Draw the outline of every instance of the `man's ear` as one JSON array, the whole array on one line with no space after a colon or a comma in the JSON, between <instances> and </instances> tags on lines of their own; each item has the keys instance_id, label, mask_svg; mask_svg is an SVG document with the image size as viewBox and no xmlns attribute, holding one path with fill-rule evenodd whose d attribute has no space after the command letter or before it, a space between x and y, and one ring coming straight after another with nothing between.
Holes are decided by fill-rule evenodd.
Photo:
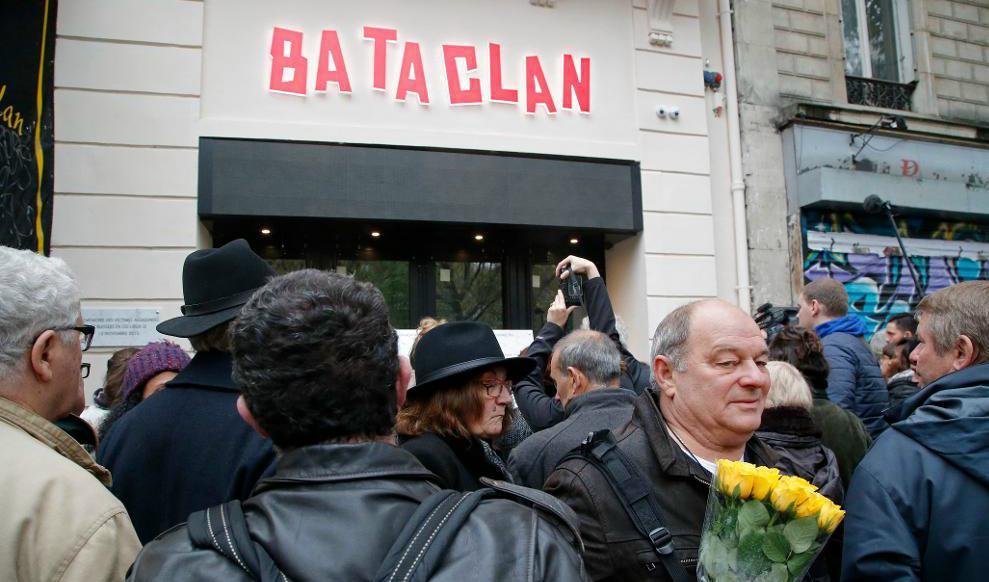
<instances>
[{"instance_id":1,"label":"man's ear","mask_svg":"<svg viewBox=\"0 0 989 582\"><path fill-rule=\"evenodd\" d=\"M977 358L978 354L973 342L967 335L960 335L957 339L955 349L957 353L953 365L955 371L971 366Z\"/></svg>"},{"instance_id":2,"label":"man's ear","mask_svg":"<svg viewBox=\"0 0 989 582\"><path fill-rule=\"evenodd\" d=\"M242 419L254 430L264 438L269 438L269 434L260 426L248 407L243 395L240 395L237 400L237 410Z\"/></svg>"},{"instance_id":3,"label":"man's ear","mask_svg":"<svg viewBox=\"0 0 989 582\"><path fill-rule=\"evenodd\" d=\"M668 357L662 355L658 355L654 358L653 365L653 375L656 383L662 393L668 397L672 398L676 392L676 385L674 375L674 367Z\"/></svg>"},{"instance_id":4,"label":"man's ear","mask_svg":"<svg viewBox=\"0 0 989 582\"><path fill-rule=\"evenodd\" d=\"M54 373L52 364L56 349L61 340L56 332L51 330L46 330L35 341L29 353L31 371L39 382L48 382L52 380Z\"/></svg>"},{"instance_id":5,"label":"man's ear","mask_svg":"<svg viewBox=\"0 0 989 582\"><path fill-rule=\"evenodd\" d=\"M406 398L407 389L411 379L412 370L410 361L405 355L399 355L399 368L395 384L397 408L401 409L404 405Z\"/></svg>"},{"instance_id":6,"label":"man's ear","mask_svg":"<svg viewBox=\"0 0 989 582\"><path fill-rule=\"evenodd\" d=\"M571 397L583 394L589 387L587 377L578 369L572 366L567 368L566 373L572 380L572 390Z\"/></svg>"}]
</instances>

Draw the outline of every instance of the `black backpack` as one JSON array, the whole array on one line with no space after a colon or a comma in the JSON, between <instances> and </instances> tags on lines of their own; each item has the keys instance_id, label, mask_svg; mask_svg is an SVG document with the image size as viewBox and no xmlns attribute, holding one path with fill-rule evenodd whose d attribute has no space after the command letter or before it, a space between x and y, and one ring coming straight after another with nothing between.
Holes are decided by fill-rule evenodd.
<instances>
[{"instance_id":1,"label":"black backpack","mask_svg":"<svg viewBox=\"0 0 989 582\"><path fill-rule=\"evenodd\" d=\"M411 582L428 580L441 562L444 552L456 537L459 529L483 499L502 496L496 489L485 488L470 492L458 492L450 490L437 491L423 501L393 544L374 578L375 582ZM188 533L194 547L216 551L237 565L254 580L261 582L289 582L289 578L283 573L265 549L251 538L240 502L235 500L191 514L188 520Z\"/></svg>"}]
</instances>

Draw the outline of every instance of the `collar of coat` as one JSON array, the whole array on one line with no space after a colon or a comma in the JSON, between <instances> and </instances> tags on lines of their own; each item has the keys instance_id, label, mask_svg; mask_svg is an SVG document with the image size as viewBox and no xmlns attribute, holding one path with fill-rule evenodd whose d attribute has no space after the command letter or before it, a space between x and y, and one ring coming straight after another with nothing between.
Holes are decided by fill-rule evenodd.
<instances>
[{"instance_id":1,"label":"collar of coat","mask_svg":"<svg viewBox=\"0 0 989 582\"><path fill-rule=\"evenodd\" d=\"M767 408L763 411L761 424L758 430L801 436L808 436L820 438L822 434L808 411L800 406L781 406L772 408Z\"/></svg>"},{"instance_id":2,"label":"collar of coat","mask_svg":"<svg viewBox=\"0 0 989 582\"><path fill-rule=\"evenodd\" d=\"M289 483L342 482L372 479L420 479L436 482L436 477L429 471L410 453L394 445L377 442L366 442L351 444L321 444L307 446L285 452L278 461L274 475L259 482L254 494Z\"/></svg>"},{"instance_id":3,"label":"collar of coat","mask_svg":"<svg viewBox=\"0 0 989 582\"><path fill-rule=\"evenodd\" d=\"M659 396L656 388L650 388L635 399L633 417L623 434L635 429L642 430L646 436L653 453L663 471L671 476L688 477L692 476L708 482L711 477L706 470L688 456L670 437L665 420L660 411L658 402ZM759 466L774 467L777 459L776 455L753 433L745 448L745 460Z\"/></svg>"},{"instance_id":4,"label":"collar of coat","mask_svg":"<svg viewBox=\"0 0 989 582\"><path fill-rule=\"evenodd\" d=\"M631 405L636 398L636 393L620 387L600 387L584 393L572 399L568 404L565 411L566 417L570 418L578 413L582 414L588 412L614 408L625 408Z\"/></svg>"},{"instance_id":5,"label":"collar of coat","mask_svg":"<svg viewBox=\"0 0 989 582\"><path fill-rule=\"evenodd\" d=\"M105 468L97 463L70 435L42 417L10 400L0 397L0 422L4 422L25 432L37 440L90 473L106 486L110 487L112 483L110 472Z\"/></svg>"},{"instance_id":6,"label":"collar of coat","mask_svg":"<svg viewBox=\"0 0 989 582\"><path fill-rule=\"evenodd\" d=\"M234 381L232 377L232 358L229 354L221 352L197 352L186 367L166 385L168 389L179 388L200 388L225 391L240 392L240 388Z\"/></svg>"}]
</instances>

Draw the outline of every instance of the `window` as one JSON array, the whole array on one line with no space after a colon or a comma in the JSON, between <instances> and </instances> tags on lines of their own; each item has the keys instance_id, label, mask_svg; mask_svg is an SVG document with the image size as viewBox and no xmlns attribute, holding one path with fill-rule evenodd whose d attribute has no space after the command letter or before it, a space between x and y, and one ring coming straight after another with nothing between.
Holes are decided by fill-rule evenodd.
<instances>
[{"instance_id":1,"label":"window","mask_svg":"<svg viewBox=\"0 0 989 582\"><path fill-rule=\"evenodd\" d=\"M913 62L909 31L909 3L905 0L842 0L843 33L846 59L845 68L847 75L903 83L913 80Z\"/></svg>"}]
</instances>

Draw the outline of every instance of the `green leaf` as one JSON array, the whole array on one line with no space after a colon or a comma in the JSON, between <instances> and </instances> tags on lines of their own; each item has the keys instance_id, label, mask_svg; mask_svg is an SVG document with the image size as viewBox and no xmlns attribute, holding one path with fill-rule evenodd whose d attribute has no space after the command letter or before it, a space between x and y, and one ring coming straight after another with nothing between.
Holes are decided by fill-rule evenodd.
<instances>
[{"instance_id":1,"label":"green leaf","mask_svg":"<svg viewBox=\"0 0 989 582\"><path fill-rule=\"evenodd\" d=\"M784 535L789 542L792 549L795 553L802 553L808 550L816 538L819 532L817 525L817 515L794 520L786 524L784 528Z\"/></svg>"},{"instance_id":2,"label":"green leaf","mask_svg":"<svg viewBox=\"0 0 989 582\"><path fill-rule=\"evenodd\" d=\"M766 557L762 550L765 536L760 533L750 532L741 538L738 548L737 559L739 572L751 576L755 576L769 569L770 562Z\"/></svg>"},{"instance_id":3,"label":"green leaf","mask_svg":"<svg viewBox=\"0 0 989 582\"><path fill-rule=\"evenodd\" d=\"M779 563L772 564L772 566L767 579L772 582L789 582L789 577L787 567L786 565Z\"/></svg>"},{"instance_id":4,"label":"green leaf","mask_svg":"<svg viewBox=\"0 0 989 582\"><path fill-rule=\"evenodd\" d=\"M765 506L761 501L755 500L749 500L742 505L738 513L738 519L739 525L743 525L749 528L761 527L767 525L770 519L770 515Z\"/></svg>"},{"instance_id":5,"label":"green leaf","mask_svg":"<svg viewBox=\"0 0 989 582\"><path fill-rule=\"evenodd\" d=\"M786 563L790 550L790 545L785 536L777 531L771 531L766 534L763 544L763 551L767 558L776 563Z\"/></svg>"},{"instance_id":6,"label":"green leaf","mask_svg":"<svg viewBox=\"0 0 989 582\"><path fill-rule=\"evenodd\" d=\"M787 561L786 566L791 576L795 577L801 574L803 571L810 563L815 556L816 552L804 552L806 553L795 554Z\"/></svg>"}]
</instances>

